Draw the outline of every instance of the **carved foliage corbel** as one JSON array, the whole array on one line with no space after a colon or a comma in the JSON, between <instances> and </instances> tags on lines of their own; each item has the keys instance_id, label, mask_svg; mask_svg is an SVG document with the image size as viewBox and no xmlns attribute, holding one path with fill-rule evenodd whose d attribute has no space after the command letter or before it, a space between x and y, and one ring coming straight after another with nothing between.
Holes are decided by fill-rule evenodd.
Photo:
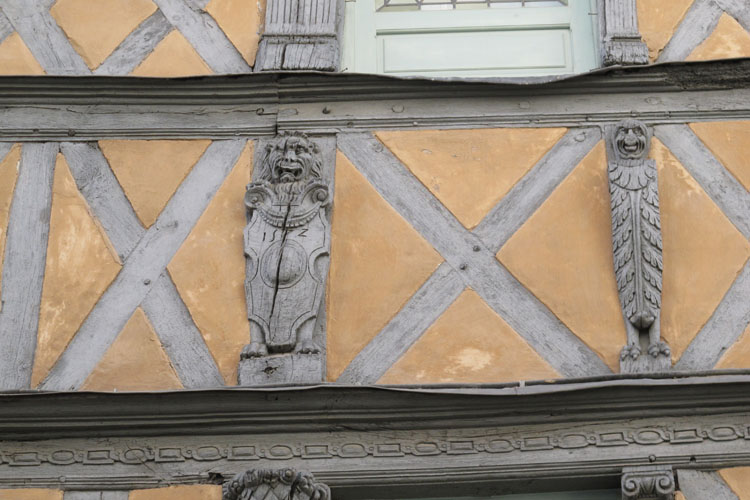
<instances>
[{"instance_id":1,"label":"carved foliage corbel","mask_svg":"<svg viewBox=\"0 0 750 500\"><path fill-rule=\"evenodd\" d=\"M607 130L608 174L611 203L614 268L618 291L627 333L627 344L621 352L621 372L647 372L668 370L671 366L671 349L660 337L660 318L663 266L661 225L656 163L648 157L652 133L645 124L636 120L628 119ZM645 346L648 355L641 355Z\"/></svg>"},{"instance_id":2,"label":"carved foliage corbel","mask_svg":"<svg viewBox=\"0 0 750 500\"><path fill-rule=\"evenodd\" d=\"M299 472L293 469L270 470L262 469L254 469L239 474L223 485L223 500L330 500L330 490L328 486L315 480L312 474L305 472Z\"/></svg>"},{"instance_id":3,"label":"carved foliage corbel","mask_svg":"<svg viewBox=\"0 0 750 500\"><path fill-rule=\"evenodd\" d=\"M626 65L649 64L649 58L648 49L639 32L636 0L600 0L599 5L604 17L602 24L603 30L603 61L605 66L618 65Z\"/></svg>"},{"instance_id":4,"label":"carved foliage corbel","mask_svg":"<svg viewBox=\"0 0 750 500\"><path fill-rule=\"evenodd\" d=\"M622 500L674 500L675 486L674 474L672 470L671 466L646 466L640 467L625 468L621 479L622 495Z\"/></svg>"},{"instance_id":5,"label":"carved foliage corbel","mask_svg":"<svg viewBox=\"0 0 750 500\"><path fill-rule=\"evenodd\" d=\"M300 133L284 133L260 146L255 158L254 181L248 186L245 197L248 219L244 232L246 263L246 292L248 315L251 325L251 341L241 352L239 370L239 385L251 385L282 383L317 383L323 379L325 338L319 318L323 309L330 248L330 221L332 158L328 158L336 147L325 147L326 161L319 143Z\"/></svg>"}]
</instances>

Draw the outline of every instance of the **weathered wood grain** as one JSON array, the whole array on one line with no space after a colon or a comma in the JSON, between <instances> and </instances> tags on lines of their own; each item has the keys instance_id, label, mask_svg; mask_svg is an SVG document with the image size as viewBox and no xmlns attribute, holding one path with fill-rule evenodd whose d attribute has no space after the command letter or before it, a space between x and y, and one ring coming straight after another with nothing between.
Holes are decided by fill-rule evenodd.
<instances>
[{"instance_id":1,"label":"weathered wood grain","mask_svg":"<svg viewBox=\"0 0 750 500\"><path fill-rule=\"evenodd\" d=\"M339 147L382 196L434 247L459 274L467 285L474 289L491 307L553 367L563 376L582 376L612 373L603 361L580 340L533 295L507 271L478 237L466 230L456 219L408 170L387 148L370 134L340 134Z\"/></svg>"},{"instance_id":2,"label":"weathered wood grain","mask_svg":"<svg viewBox=\"0 0 750 500\"><path fill-rule=\"evenodd\" d=\"M64 491L63 500L128 500L129 495L129 491Z\"/></svg>"},{"instance_id":3,"label":"weathered wood grain","mask_svg":"<svg viewBox=\"0 0 750 500\"><path fill-rule=\"evenodd\" d=\"M482 239L491 251L497 252L505 243L542 204L554 190L592 149L602 137L599 128L571 129L544 156L489 212L473 232Z\"/></svg>"},{"instance_id":4,"label":"weathered wood grain","mask_svg":"<svg viewBox=\"0 0 750 500\"><path fill-rule=\"evenodd\" d=\"M722 8L717 5L714 0L696 0L690 8L671 38L657 59L657 63L685 60L692 52L698 46L713 32L723 12Z\"/></svg>"},{"instance_id":5,"label":"weathered wood grain","mask_svg":"<svg viewBox=\"0 0 750 500\"><path fill-rule=\"evenodd\" d=\"M155 283L181 245L236 162L245 144L245 140L217 141L211 144L177 190L155 223L145 234L131 253L119 274L102 296L40 387L47 390L76 390L82 384L122 329L127 321L149 292L155 287Z\"/></svg>"},{"instance_id":6,"label":"weathered wood grain","mask_svg":"<svg viewBox=\"0 0 750 500\"><path fill-rule=\"evenodd\" d=\"M11 34L15 31L9 20L7 18L3 13L0 9L0 44Z\"/></svg>"},{"instance_id":7,"label":"weathered wood grain","mask_svg":"<svg viewBox=\"0 0 750 500\"><path fill-rule=\"evenodd\" d=\"M168 272L164 271L141 304L185 388L221 387L224 381L202 335L193 320ZM61 147L79 189L110 239L121 260L125 261L146 232L101 151L95 143L63 143Z\"/></svg>"},{"instance_id":8,"label":"weathered wood grain","mask_svg":"<svg viewBox=\"0 0 750 500\"><path fill-rule=\"evenodd\" d=\"M736 19L746 30L750 31L750 4L745 0L715 0L718 4L721 7L730 15Z\"/></svg>"},{"instance_id":9,"label":"weathered wood grain","mask_svg":"<svg viewBox=\"0 0 750 500\"><path fill-rule=\"evenodd\" d=\"M213 71L217 73L244 73L252 71L250 67L236 48L229 40L213 18L207 13L195 8L181 0L154 0L169 22L179 30Z\"/></svg>"},{"instance_id":10,"label":"weathered wood grain","mask_svg":"<svg viewBox=\"0 0 750 500\"><path fill-rule=\"evenodd\" d=\"M684 469L677 471L677 477L680 489L686 500L740 500L735 494L716 472L710 472Z\"/></svg>"},{"instance_id":11,"label":"weathered wood grain","mask_svg":"<svg viewBox=\"0 0 750 500\"><path fill-rule=\"evenodd\" d=\"M739 338L750 323L750 277L750 261L748 261L709 319L689 345L675 365L675 370L707 370L712 369L724 354Z\"/></svg>"},{"instance_id":12,"label":"weathered wood grain","mask_svg":"<svg viewBox=\"0 0 750 500\"><path fill-rule=\"evenodd\" d=\"M686 125L664 125L655 128L655 134L667 147L695 179L709 196L746 238L750 239L750 194L728 170L721 164L692 130Z\"/></svg>"},{"instance_id":13,"label":"weathered wood grain","mask_svg":"<svg viewBox=\"0 0 750 500\"><path fill-rule=\"evenodd\" d=\"M38 322L46 259L55 160L59 147L57 143L24 144L20 165L9 216L4 259L0 308L0 389L5 390L29 389L37 337Z\"/></svg>"},{"instance_id":14,"label":"weathered wood grain","mask_svg":"<svg viewBox=\"0 0 750 500\"><path fill-rule=\"evenodd\" d=\"M465 288L465 282L449 264L443 263L438 268L390 321L357 355L337 379L337 383L366 384L375 384L385 373L422 335L437 318L452 304Z\"/></svg>"},{"instance_id":15,"label":"weathered wood grain","mask_svg":"<svg viewBox=\"0 0 750 500\"><path fill-rule=\"evenodd\" d=\"M91 74L90 70L82 58L74 49L64 33L51 16L46 2L33 2L26 0L3 0L2 5L2 10L46 73L52 75Z\"/></svg>"},{"instance_id":16,"label":"weathered wood grain","mask_svg":"<svg viewBox=\"0 0 750 500\"><path fill-rule=\"evenodd\" d=\"M137 67L174 28L160 11L158 10L145 20L121 42L117 48L94 70L94 74L101 75L127 75Z\"/></svg>"}]
</instances>

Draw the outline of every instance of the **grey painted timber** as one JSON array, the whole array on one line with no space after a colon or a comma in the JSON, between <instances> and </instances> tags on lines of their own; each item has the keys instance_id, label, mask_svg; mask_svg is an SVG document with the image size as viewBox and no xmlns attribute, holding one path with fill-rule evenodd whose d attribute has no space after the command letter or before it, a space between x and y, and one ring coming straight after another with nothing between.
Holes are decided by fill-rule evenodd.
<instances>
[{"instance_id":1,"label":"grey painted timber","mask_svg":"<svg viewBox=\"0 0 750 500\"><path fill-rule=\"evenodd\" d=\"M474 289L490 306L553 367L564 376L581 376L611 373L608 367L531 293L506 270L480 240L461 225L455 218L408 170L387 148L370 134L340 134L338 146L382 196L431 244L462 277L467 285Z\"/></svg>"},{"instance_id":2,"label":"grey painted timber","mask_svg":"<svg viewBox=\"0 0 750 500\"><path fill-rule=\"evenodd\" d=\"M197 9L181 0L153 0L171 24L175 26L186 38L210 68L217 73L246 73L251 71L250 67L211 16L201 10Z\"/></svg>"},{"instance_id":3,"label":"grey painted timber","mask_svg":"<svg viewBox=\"0 0 750 500\"><path fill-rule=\"evenodd\" d=\"M679 487L686 500L740 500L737 496L719 476L716 472L707 472L695 470L682 469L677 471L677 475Z\"/></svg>"},{"instance_id":4,"label":"grey painted timber","mask_svg":"<svg viewBox=\"0 0 750 500\"><path fill-rule=\"evenodd\" d=\"M750 323L750 277L750 259L739 274L709 319L689 345L675 365L676 370L695 370L712 369L725 353L739 338Z\"/></svg>"},{"instance_id":5,"label":"grey painted timber","mask_svg":"<svg viewBox=\"0 0 750 500\"><path fill-rule=\"evenodd\" d=\"M161 11L157 10L128 35L108 57L93 72L97 75L127 75L137 68L143 61L167 35L174 29Z\"/></svg>"},{"instance_id":6,"label":"grey painted timber","mask_svg":"<svg viewBox=\"0 0 750 500\"><path fill-rule=\"evenodd\" d=\"M155 287L155 283L181 245L236 162L245 144L244 140L216 141L211 144L177 190L154 224L148 230L131 253L120 272L104 293L40 387L46 390L74 390L81 386L147 294Z\"/></svg>"},{"instance_id":7,"label":"grey painted timber","mask_svg":"<svg viewBox=\"0 0 750 500\"><path fill-rule=\"evenodd\" d=\"M193 388L222 386L224 382L203 337L195 325L170 276L166 270L159 277L153 289L146 296L141 304L171 361L176 372L184 387ZM146 232L141 224L103 154L95 143L63 143L61 147L79 189L96 216L122 261L126 260Z\"/></svg>"},{"instance_id":8,"label":"grey painted timber","mask_svg":"<svg viewBox=\"0 0 750 500\"><path fill-rule=\"evenodd\" d=\"M750 31L750 6L745 0L715 0L726 12L737 20L746 30Z\"/></svg>"},{"instance_id":9,"label":"grey painted timber","mask_svg":"<svg viewBox=\"0 0 750 500\"><path fill-rule=\"evenodd\" d=\"M657 59L657 63L685 60L693 51L699 45L711 34L716 27L720 18L724 11L712 0L696 0L692 5L669 41Z\"/></svg>"},{"instance_id":10,"label":"grey painted timber","mask_svg":"<svg viewBox=\"0 0 750 500\"><path fill-rule=\"evenodd\" d=\"M466 287L464 281L450 265L444 262L438 268L390 321L356 356L337 379L337 383L364 384L375 384L396 361L405 353L455 300Z\"/></svg>"},{"instance_id":11,"label":"grey painted timber","mask_svg":"<svg viewBox=\"0 0 750 500\"><path fill-rule=\"evenodd\" d=\"M497 252L505 243L544 202L557 187L574 169L602 138L601 130L594 128L570 130L556 143L532 169L513 186L510 190L489 212L477 226L473 233L479 236L491 251Z\"/></svg>"},{"instance_id":12,"label":"grey painted timber","mask_svg":"<svg viewBox=\"0 0 750 500\"><path fill-rule=\"evenodd\" d=\"M669 149L729 219L746 238L750 239L750 194L728 170L721 164L687 125L656 126L655 134Z\"/></svg>"},{"instance_id":13,"label":"grey painted timber","mask_svg":"<svg viewBox=\"0 0 750 500\"><path fill-rule=\"evenodd\" d=\"M129 491L64 491L63 500L128 500L129 495Z\"/></svg>"},{"instance_id":14,"label":"grey painted timber","mask_svg":"<svg viewBox=\"0 0 750 500\"><path fill-rule=\"evenodd\" d=\"M65 34L50 15L49 8L45 3L26 0L4 0L2 4L2 10L21 37L26 45L47 74L54 75L70 75L74 74L85 75L91 73L88 67L79 54L75 51Z\"/></svg>"},{"instance_id":15,"label":"grey painted timber","mask_svg":"<svg viewBox=\"0 0 750 500\"><path fill-rule=\"evenodd\" d=\"M57 143L24 144L9 216L0 297L2 301L0 305L0 387L4 390L29 389L37 340L37 330L46 259L55 162L59 147Z\"/></svg>"},{"instance_id":16,"label":"grey painted timber","mask_svg":"<svg viewBox=\"0 0 750 500\"><path fill-rule=\"evenodd\" d=\"M0 44L11 34L15 31L15 30L8 19L2 12L0 9Z\"/></svg>"}]
</instances>

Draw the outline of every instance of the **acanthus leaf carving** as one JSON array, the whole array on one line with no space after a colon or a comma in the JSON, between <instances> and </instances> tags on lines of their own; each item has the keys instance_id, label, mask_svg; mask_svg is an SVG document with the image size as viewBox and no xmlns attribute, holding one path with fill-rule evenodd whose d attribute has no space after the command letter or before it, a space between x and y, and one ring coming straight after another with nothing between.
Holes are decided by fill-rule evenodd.
<instances>
[{"instance_id":1,"label":"acanthus leaf carving","mask_svg":"<svg viewBox=\"0 0 750 500\"><path fill-rule=\"evenodd\" d=\"M617 124L608 135L608 172L611 207L614 271L627 333L627 344L621 352L621 368L623 372L656 371L667 369L671 366L669 346L660 338L660 319L663 263L661 226L656 163L647 157L650 149L651 132L645 124L636 120L628 119ZM642 333L648 335L647 351L653 362L641 358L642 350L640 338Z\"/></svg>"},{"instance_id":2,"label":"acanthus leaf carving","mask_svg":"<svg viewBox=\"0 0 750 500\"><path fill-rule=\"evenodd\" d=\"M223 486L223 500L265 500L269 499L282 500L330 500L330 490L328 486L315 480L312 474L305 472L299 472L293 469L270 470L266 469L252 469L237 475Z\"/></svg>"}]
</instances>

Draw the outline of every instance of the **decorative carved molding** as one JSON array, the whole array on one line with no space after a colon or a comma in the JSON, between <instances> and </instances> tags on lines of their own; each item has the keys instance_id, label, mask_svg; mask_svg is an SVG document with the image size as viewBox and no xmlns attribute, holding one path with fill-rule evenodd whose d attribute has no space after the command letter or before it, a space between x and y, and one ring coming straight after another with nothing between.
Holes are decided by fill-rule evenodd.
<instances>
[{"instance_id":1,"label":"decorative carved molding","mask_svg":"<svg viewBox=\"0 0 750 500\"><path fill-rule=\"evenodd\" d=\"M675 486L674 474L671 466L645 466L641 467L624 468L621 481L622 493L622 500L674 500Z\"/></svg>"},{"instance_id":2,"label":"decorative carved molding","mask_svg":"<svg viewBox=\"0 0 750 500\"><path fill-rule=\"evenodd\" d=\"M238 474L223 486L223 500L330 500L330 490L328 486L315 480L312 474L291 469L270 470L264 469L254 469Z\"/></svg>"},{"instance_id":3,"label":"decorative carved molding","mask_svg":"<svg viewBox=\"0 0 750 500\"><path fill-rule=\"evenodd\" d=\"M312 383L322 381L323 365L322 345L317 345L313 337L325 291L330 247L330 226L326 209L332 201L329 186L322 176L322 161L319 146L302 133L284 133L268 144L256 169L255 181L248 186L245 198L249 221L244 231L245 253L247 259L246 288L248 314L253 330L251 343L244 347L240 357L239 380L240 385L254 385L266 383Z\"/></svg>"},{"instance_id":4,"label":"decorative carved molding","mask_svg":"<svg viewBox=\"0 0 750 500\"><path fill-rule=\"evenodd\" d=\"M341 0L269 0L265 20L265 29L260 42L255 71L284 70L308 70L337 71L339 67L340 52L339 45L339 34L343 8Z\"/></svg>"},{"instance_id":5,"label":"decorative carved molding","mask_svg":"<svg viewBox=\"0 0 750 500\"><path fill-rule=\"evenodd\" d=\"M605 66L618 65L626 65L649 64L648 48L642 40L638 27L636 0L604 0L599 4L603 9L604 20L603 25L604 29L603 38L603 61Z\"/></svg>"},{"instance_id":6,"label":"decorative carved molding","mask_svg":"<svg viewBox=\"0 0 750 500\"><path fill-rule=\"evenodd\" d=\"M671 351L660 335L660 317L662 282L662 243L656 163L648 158L652 133L645 124L636 120L626 119L610 129L607 134L608 156L608 173L611 203L614 267L618 290L627 332L627 344L621 352L621 372L643 372L668 370L671 366ZM650 361L641 356L641 334L648 336L647 348Z\"/></svg>"}]
</instances>

